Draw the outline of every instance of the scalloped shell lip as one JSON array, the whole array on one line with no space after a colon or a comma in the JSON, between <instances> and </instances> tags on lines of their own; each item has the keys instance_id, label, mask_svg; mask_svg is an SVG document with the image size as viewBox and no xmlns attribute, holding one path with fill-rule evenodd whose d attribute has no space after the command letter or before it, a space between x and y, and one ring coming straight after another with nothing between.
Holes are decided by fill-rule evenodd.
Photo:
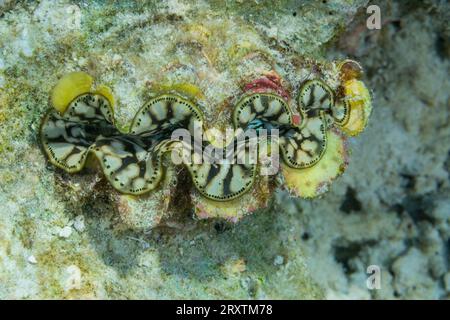
<instances>
[{"instance_id":1,"label":"scalloped shell lip","mask_svg":"<svg viewBox=\"0 0 450 320\"><path fill-rule=\"evenodd\" d=\"M201 219L216 218L221 218L231 222L236 223L250 213L268 206L270 195L273 191L274 186L273 186L266 180L260 182L257 188L253 188L251 192L247 192L239 197L226 202L224 201L217 201L206 198L198 198L202 195L195 190L191 192L191 199L193 203L196 216Z\"/></svg>"},{"instance_id":2,"label":"scalloped shell lip","mask_svg":"<svg viewBox=\"0 0 450 320\"><path fill-rule=\"evenodd\" d=\"M252 93L245 95L239 99L238 103L235 106L233 112L233 124L236 129L239 128L238 114L239 108L250 100L256 98L254 97L265 96L274 98L278 98L280 97L276 94L269 92L259 92L257 93ZM293 125L293 112L291 108L287 102L283 102L283 107L290 117L290 121L289 124Z\"/></svg>"},{"instance_id":3,"label":"scalloped shell lip","mask_svg":"<svg viewBox=\"0 0 450 320\"><path fill-rule=\"evenodd\" d=\"M84 168L89 150L86 153L81 164L80 168L68 168L62 165L52 157L49 151L45 146L44 140L44 136L42 133L43 127L44 125L47 121L50 114L53 110L49 109L45 114L40 124L39 131L39 146L41 149L46 155L49 162L58 168L63 170L69 173L75 173L79 172Z\"/></svg>"},{"instance_id":4,"label":"scalloped shell lip","mask_svg":"<svg viewBox=\"0 0 450 320\"><path fill-rule=\"evenodd\" d=\"M132 120L129 132L131 133L136 124L139 113L141 113L147 108L155 101L161 99L165 99L170 97L174 97L180 101L181 101L187 104L195 111L198 121L203 122L204 120L203 112L201 110L196 104L186 99L180 95L176 94L163 94L156 97L155 97L146 102L143 106L139 108Z\"/></svg>"},{"instance_id":5,"label":"scalloped shell lip","mask_svg":"<svg viewBox=\"0 0 450 320\"><path fill-rule=\"evenodd\" d=\"M45 146L44 140L43 127L48 120L50 115L54 110L59 111L52 106L52 108L48 108L43 117L40 123L38 132L40 137L39 140L39 146L44 153L46 154L48 161L57 167L69 173L76 173L81 171L84 167L87 159L92 150L90 146L84 155L79 168L75 167L76 168L69 168L62 165L52 157L49 151ZM100 93L93 93L89 91L87 92L81 93L73 98L66 106L63 115L67 111L68 107L75 101L82 96L90 93L101 96L110 102L109 98ZM114 110L111 105L107 105L112 114L111 118L113 122L112 123L114 126Z\"/></svg>"},{"instance_id":6,"label":"scalloped shell lip","mask_svg":"<svg viewBox=\"0 0 450 320\"><path fill-rule=\"evenodd\" d=\"M348 149L346 137L336 130L330 130L328 133L329 146L320 163L303 171L298 170L282 165L282 172L285 182L285 186L291 194L304 198L313 198L319 196L325 192L332 181L342 174L348 164Z\"/></svg>"}]
</instances>

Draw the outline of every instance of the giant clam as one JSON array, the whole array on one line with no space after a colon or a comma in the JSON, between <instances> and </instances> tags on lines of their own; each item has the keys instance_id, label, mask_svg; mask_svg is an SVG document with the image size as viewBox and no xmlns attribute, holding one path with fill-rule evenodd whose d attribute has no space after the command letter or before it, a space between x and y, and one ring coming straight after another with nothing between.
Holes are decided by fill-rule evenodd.
<instances>
[{"instance_id":1,"label":"giant clam","mask_svg":"<svg viewBox=\"0 0 450 320\"><path fill-rule=\"evenodd\" d=\"M335 91L321 78L307 79L300 84L298 96L294 104L283 90L272 90L277 83L266 78L255 81L237 103L232 112L233 138L219 147L207 134L200 137L201 152L192 146L196 132L204 126L204 115L201 107L193 101L174 93L161 94L148 101L136 114L128 132L122 132L114 124L114 100L111 91L105 85L93 89L93 80L88 74L81 72L70 73L62 78L54 88L51 100L53 107L43 118L40 133L40 141L50 162L71 174L82 170L89 155L97 159L106 178L117 191L124 194L141 195L159 188L169 166L174 166L162 160L169 154L180 154L188 150L188 155L181 162L188 172L194 188L190 193L197 214L200 218L215 216L237 220L244 214L264 205L279 182L292 193L301 197L314 197L320 195L334 178L343 172L347 164L345 135L355 136L364 129L371 111L370 95L363 82L358 79L360 74L359 65L353 61L347 60L336 64L341 80ZM279 153L281 169L269 175L262 174L263 166L261 157L252 158L254 150L247 143L253 139L256 143L256 149L265 151L266 158ZM197 161L205 148L225 156L225 161ZM185 129L190 135L189 141L172 138L177 129ZM276 130L277 136L263 135L264 130ZM249 138L250 130L256 134Z\"/></svg>"}]
</instances>

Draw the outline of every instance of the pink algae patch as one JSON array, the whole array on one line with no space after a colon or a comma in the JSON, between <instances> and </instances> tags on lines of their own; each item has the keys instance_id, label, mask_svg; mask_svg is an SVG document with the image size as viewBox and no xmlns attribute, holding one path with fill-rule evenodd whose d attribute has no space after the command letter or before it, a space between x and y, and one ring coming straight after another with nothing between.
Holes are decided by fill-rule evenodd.
<instances>
[{"instance_id":1,"label":"pink algae patch","mask_svg":"<svg viewBox=\"0 0 450 320\"><path fill-rule=\"evenodd\" d=\"M293 114L292 117L292 123L297 126L300 125L301 121L301 117L300 114Z\"/></svg>"},{"instance_id":2,"label":"pink algae patch","mask_svg":"<svg viewBox=\"0 0 450 320\"><path fill-rule=\"evenodd\" d=\"M281 83L281 79L279 75L272 71L265 74L265 75L249 83L244 86L244 90L245 92L249 91L253 93L263 93L274 92L282 97L284 100L289 101L290 97L289 93L284 89ZM292 116L292 121L293 125L298 126L302 123L302 118L300 114L295 111Z\"/></svg>"},{"instance_id":3,"label":"pink algae patch","mask_svg":"<svg viewBox=\"0 0 450 320\"><path fill-rule=\"evenodd\" d=\"M196 207L196 209L199 209L196 211L196 215L201 219L206 219L210 216L209 215L206 209L202 204L198 203Z\"/></svg>"},{"instance_id":4,"label":"pink algae patch","mask_svg":"<svg viewBox=\"0 0 450 320\"><path fill-rule=\"evenodd\" d=\"M286 90L282 87L281 82L281 78L274 72L267 72L264 76L249 83L244 86L244 91L250 91L256 93L262 93L270 91L274 91L288 101L290 97Z\"/></svg>"}]
</instances>

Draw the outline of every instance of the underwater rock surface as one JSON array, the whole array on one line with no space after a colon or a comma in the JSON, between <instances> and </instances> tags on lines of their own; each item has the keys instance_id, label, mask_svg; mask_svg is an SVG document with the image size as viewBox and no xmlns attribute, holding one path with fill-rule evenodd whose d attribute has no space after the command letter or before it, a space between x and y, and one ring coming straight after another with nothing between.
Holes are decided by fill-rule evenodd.
<instances>
[{"instance_id":1,"label":"underwater rock surface","mask_svg":"<svg viewBox=\"0 0 450 320\"><path fill-rule=\"evenodd\" d=\"M366 1L336 1L288 1L276 7L266 5L265 1L239 3L172 1L143 5L127 2L116 6L75 1L42 1L38 3L0 1L0 298L287 298L316 299L329 297L348 298L438 298L448 296L448 284L449 148L435 142L449 140L448 53L445 49L446 30L440 23L448 9L426 1L418 9L399 4L383 7L392 19L378 32L354 32L363 21ZM247 83L241 79L256 79L272 70L283 79L282 87L290 93L305 75L295 73L297 65L312 60L341 59L353 55L366 69L365 81L374 91L374 111L367 129L357 140L349 139L353 151L348 170L321 199L309 200L296 199L281 191L257 214L246 217L236 225L219 220L196 220L189 208L173 208L171 199L186 197L186 192L172 188L187 178L174 172L167 173L167 188L151 195L161 201L121 194L108 185L98 170L88 168L75 176L65 173L49 164L39 148L38 133L41 119L49 105L49 93L58 79L69 72L83 70L113 90L116 103L117 126L124 131L139 108L152 97L171 90L184 92L206 106L214 106L205 115L211 126L222 127L220 113L229 113ZM382 290L367 291L365 267L376 263L382 267Z\"/></svg>"}]
</instances>

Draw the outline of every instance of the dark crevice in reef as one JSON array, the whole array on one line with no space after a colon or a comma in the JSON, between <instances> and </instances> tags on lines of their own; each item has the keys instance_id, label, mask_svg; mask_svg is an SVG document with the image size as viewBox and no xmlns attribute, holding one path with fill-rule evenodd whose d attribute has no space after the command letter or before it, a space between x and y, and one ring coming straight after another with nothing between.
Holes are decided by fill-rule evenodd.
<instances>
[{"instance_id":1,"label":"dark crevice in reef","mask_svg":"<svg viewBox=\"0 0 450 320\"><path fill-rule=\"evenodd\" d=\"M218 233L216 234L221 234L227 231L232 229L233 226L229 223L225 221L219 220L221 221L216 221L214 224L214 230Z\"/></svg>"},{"instance_id":2,"label":"dark crevice in reef","mask_svg":"<svg viewBox=\"0 0 450 320\"><path fill-rule=\"evenodd\" d=\"M430 212L434 206L434 198L433 194L417 194L417 186L416 175L408 173L400 173L401 186L405 191L405 197L400 201L392 206L391 205L391 209L399 215L405 215L405 214L410 216L414 224L426 221L427 222L434 223L434 219L430 216Z\"/></svg>"},{"instance_id":3,"label":"dark crevice in reef","mask_svg":"<svg viewBox=\"0 0 450 320\"><path fill-rule=\"evenodd\" d=\"M412 218L412 223L416 224L424 221L433 223L433 219L428 215L428 211L432 208L426 206L432 204L432 200L426 199L422 196L412 195L413 196L408 196L404 198L401 202L395 204L390 207L390 211L394 212L401 217L402 216L407 215ZM408 224L408 228L412 228L412 224L409 226Z\"/></svg>"},{"instance_id":4,"label":"dark crevice in reef","mask_svg":"<svg viewBox=\"0 0 450 320\"><path fill-rule=\"evenodd\" d=\"M308 232L304 232L301 237L303 239L301 240L308 241L311 237L311 236Z\"/></svg>"},{"instance_id":5,"label":"dark crevice in reef","mask_svg":"<svg viewBox=\"0 0 450 320\"><path fill-rule=\"evenodd\" d=\"M340 210L346 213L356 212L360 212L362 209L362 204L357 198L356 190L351 187L347 187L347 189L345 197L340 207Z\"/></svg>"},{"instance_id":6,"label":"dark crevice in reef","mask_svg":"<svg viewBox=\"0 0 450 320\"><path fill-rule=\"evenodd\" d=\"M427 195L408 195L402 200L401 207L403 208L403 212L406 212L412 219L416 224L423 221L434 223L433 219L426 213L433 208L433 201L431 196Z\"/></svg>"},{"instance_id":7,"label":"dark crevice in reef","mask_svg":"<svg viewBox=\"0 0 450 320\"><path fill-rule=\"evenodd\" d=\"M436 50L437 54L441 60L449 59L450 55L450 36L446 35L443 33L438 33L436 37Z\"/></svg>"},{"instance_id":8,"label":"dark crevice in reef","mask_svg":"<svg viewBox=\"0 0 450 320\"><path fill-rule=\"evenodd\" d=\"M444 163L444 169L447 171L449 180L450 180L450 151L449 151L446 159Z\"/></svg>"},{"instance_id":9,"label":"dark crevice in reef","mask_svg":"<svg viewBox=\"0 0 450 320\"><path fill-rule=\"evenodd\" d=\"M373 246L377 243L375 240L371 240L356 242L351 242L343 243L339 240L333 247L334 255L336 261L342 265L344 272L348 275L353 273L357 271L354 265L351 260L359 256L360 256L362 250L366 249Z\"/></svg>"},{"instance_id":10,"label":"dark crevice in reef","mask_svg":"<svg viewBox=\"0 0 450 320\"><path fill-rule=\"evenodd\" d=\"M448 257L447 262L447 267L450 268L450 236L445 243L445 248L446 256Z\"/></svg>"},{"instance_id":11,"label":"dark crevice in reef","mask_svg":"<svg viewBox=\"0 0 450 320\"><path fill-rule=\"evenodd\" d=\"M408 191L410 191L414 190L416 184L416 180L415 176L410 174L404 173L400 173L400 175L402 187Z\"/></svg>"},{"instance_id":12,"label":"dark crevice in reef","mask_svg":"<svg viewBox=\"0 0 450 320\"><path fill-rule=\"evenodd\" d=\"M403 214L403 213L405 209L401 203L397 203L395 204L390 207L390 211L392 211L398 214L399 215Z\"/></svg>"},{"instance_id":13,"label":"dark crevice in reef","mask_svg":"<svg viewBox=\"0 0 450 320\"><path fill-rule=\"evenodd\" d=\"M186 190L192 189L192 180L189 174L185 168L181 166L177 166L175 170L177 171L177 184L172 190L171 201L169 205L169 211L178 212L179 216L174 218L179 218L179 221L183 221L192 219L193 212L193 208L192 201L190 195ZM174 217L166 217L168 218L163 218L162 222L164 223L165 219L170 220ZM167 161L169 159L164 159Z\"/></svg>"}]
</instances>

